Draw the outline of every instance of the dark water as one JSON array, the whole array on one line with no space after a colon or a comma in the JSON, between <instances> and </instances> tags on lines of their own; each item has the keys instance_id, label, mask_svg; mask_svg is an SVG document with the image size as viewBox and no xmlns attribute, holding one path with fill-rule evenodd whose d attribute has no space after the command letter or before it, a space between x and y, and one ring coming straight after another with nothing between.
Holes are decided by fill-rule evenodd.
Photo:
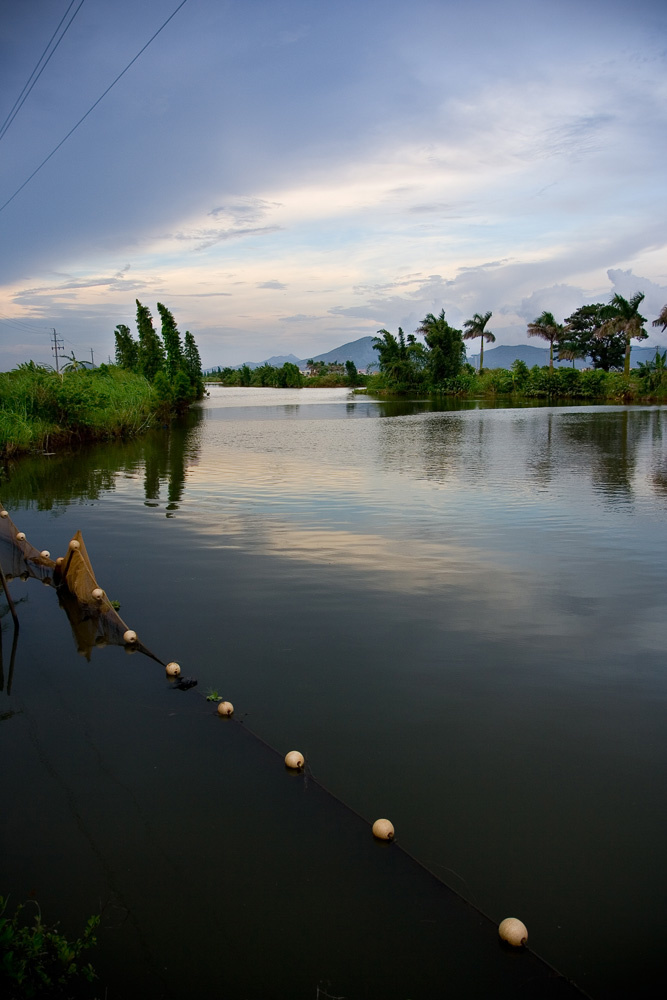
<instances>
[{"instance_id":1,"label":"dark water","mask_svg":"<svg viewBox=\"0 0 667 1000\"><path fill-rule=\"evenodd\" d=\"M440 413L429 401L380 403L340 391L218 390L180 426L135 442L17 463L0 485L1 500L32 543L60 554L80 527L100 582L147 645L200 681L191 692L173 691L155 664L112 647L79 658L53 591L32 581L11 583L22 623L10 695L6 692L11 640L7 615L3 618L4 692L0 693L3 807L2 883L21 899L30 893L74 922L105 905L100 961L115 996L128 975L150 995L209 995L214 982L230 997L343 995L355 998L454 996L533 996L511 978L503 995L477 950L469 955L457 940L462 969L475 967L478 979L461 980L437 944L468 937L460 911L447 925L437 887L382 847L357 836L354 819L302 775L293 780L243 728L216 718L200 694L213 687L236 704L236 718L281 752L301 748L316 778L366 820L389 815L401 845L494 920L520 915L536 951L595 997L656 996L667 982L664 953L667 730L665 726L667 442L665 409L606 407L501 409L468 404ZM493 944L487 960L522 968Z\"/></svg>"}]
</instances>

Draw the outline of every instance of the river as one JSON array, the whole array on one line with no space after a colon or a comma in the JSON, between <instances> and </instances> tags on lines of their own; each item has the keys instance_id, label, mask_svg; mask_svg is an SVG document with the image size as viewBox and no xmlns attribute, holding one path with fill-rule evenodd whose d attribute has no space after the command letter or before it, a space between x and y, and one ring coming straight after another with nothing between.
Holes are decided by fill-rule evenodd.
<instances>
[{"instance_id":1,"label":"river","mask_svg":"<svg viewBox=\"0 0 667 1000\"><path fill-rule=\"evenodd\" d=\"M22 623L10 693L6 690L12 621L3 616L4 689L0 694L3 823L2 884L18 900L32 893L59 918L103 909L102 964L121 942L128 974L150 995L169 995L186 970L220 963L221 996L393 996L390 984L364 959L374 950L368 941L349 942L349 979L317 968L299 949L300 926L318 922L303 884L319 879L309 852L331 850L333 868L353 822L342 805L310 804L321 839L315 847L280 800L267 815L258 800L274 782L259 740L219 737L226 723L201 696L212 689L235 704L234 720L282 753L297 748L306 756L309 775L364 820L391 818L399 846L495 921L512 914L525 921L535 951L596 998L654 997L667 983L664 949L667 728L665 721L667 622L667 409L656 407L591 406L506 408L479 403L381 402L339 390L211 389L208 399L181 422L135 441L15 462L0 483L0 497L16 524L36 546L60 555L80 528L101 586L121 604L120 614L162 660L177 660L198 687L177 692L152 661L110 646L79 657L53 589L17 579L10 584ZM244 847L268 855L293 922L269 945L248 869L237 862ZM268 954L276 977L246 969L229 977L233 957L210 932L221 911L231 907L253 955ZM322 911L344 919L363 904L334 874L320 893ZM433 996L413 966L411 998ZM223 821L228 832L217 856L215 828ZM294 855L277 851L288 828ZM295 984L296 969L307 970L302 993ZM325 921L317 940L334 934ZM161 953L148 928L167 944Z\"/></svg>"}]
</instances>

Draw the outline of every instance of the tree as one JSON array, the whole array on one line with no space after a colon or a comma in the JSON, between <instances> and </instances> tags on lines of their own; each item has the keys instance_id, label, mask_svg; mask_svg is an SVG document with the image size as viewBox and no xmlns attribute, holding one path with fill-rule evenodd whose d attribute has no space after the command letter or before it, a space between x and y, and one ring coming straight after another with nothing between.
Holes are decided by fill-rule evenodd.
<instances>
[{"instance_id":1,"label":"tree","mask_svg":"<svg viewBox=\"0 0 667 1000\"><path fill-rule=\"evenodd\" d=\"M407 340L401 327L398 327L398 338L385 329L377 331L381 336L374 338L373 347L378 353L380 370L385 376L391 387L399 391L407 391L417 388L423 384L426 360L423 346L418 344L414 335L408 335Z\"/></svg>"},{"instance_id":2,"label":"tree","mask_svg":"<svg viewBox=\"0 0 667 1000\"><path fill-rule=\"evenodd\" d=\"M653 321L652 325L656 327L661 327L663 332L667 329L667 304L662 309L660 314L657 319Z\"/></svg>"},{"instance_id":3,"label":"tree","mask_svg":"<svg viewBox=\"0 0 667 1000\"><path fill-rule=\"evenodd\" d=\"M281 387L301 388L303 384L303 377L297 365L290 362L285 362L281 368L277 371L278 383Z\"/></svg>"},{"instance_id":4,"label":"tree","mask_svg":"<svg viewBox=\"0 0 667 1000\"><path fill-rule=\"evenodd\" d=\"M564 333L558 344L559 359L571 357L588 357L595 369L609 370L622 368L625 346L623 338L612 332L601 333L602 327L612 315L612 307L608 304L595 303L582 306L564 320Z\"/></svg>"},{"instance_id":5,"label":"tree","mask_svg":"<svg viewBox=\"0 0 667 1000\"><path fill-rule=\"evenodd\" d=\"M193 335L187 330L184 336L184 345L183 356L185 369L189 377L195 391L197 400L204 398L204 382L200 354Z\"/></svg>"},{"instance_id":6,"label":"tree","mask_svg":"<svg viewBox=\"0 0 667 1000\"><path fill-rule=\"evenodd\" d=\"M549 342L550 348L550 355L549 368L553 371L554 346L563 335L564 329L562 325L557 323L552 313L544 310L541 315L531 323L528 324L528 336L533 337L539 337Z\"/></svg>"},{"instance_id":7,"label":"tree","mask_svg":"<svg viewBox=\"0 0 667 1000\"><path fill-rule=\"evenodd\" d=\"M437 317L430 313L422 320L416 332L423 335L428 348L427 363L427 372L430 385L434 388L440 385L443 381L456 376L460 373L466 356L461 331L450 326L445 318L445 309Z\"/></svg>"},{"instance_id":8,"label":"tree","mask_svg":"<svg viewBox=\"0 0 667 1000\"><path fill-rule=\"evenodd\" d=\"M180 339L180 334L173 316L169 309L161 303L157 303L157 308L161 318L161 334L166 354L166 371L169 377L173 381L178 373L184 366L183 350Z\"/></svg>"},{"instance_id":9,"label":"tree","mask_svg":"<svg viewBox=\"0 0 667 1000\"><path fill-rule=\"evenodd\" d=\"M359 373L355 363L351 360L345 361L346 377L348 386L353 387L358 386L360 383Z\"/></svg>"},{"instance_id":10,"label":"tree","mask_svg":"<svg viewBox=\"0 0 667 1000\"><path fill-rule=\"evenodd\" d=\"M643 340L648 338L648 334L642 326L647 321L639 312L639 306L646 295L642 292L638 292L628 300L618 294L613 295L610 305L613 311L612 316L603 324L598 335L617 334L622 334L625 344L624 375L629 377L630 365L631 339Z\"/></svg>"},{"instance_id":11,"label":"tree","mask_svg":"<svg viewBox=\"0 0 667 1000\"><path fill-rule=\"evenodd\" d=\"M137 341L133 338L129 327L123 324L118 324L115 329L115 340L116 344L115 355L116 364L121 368L132 371L136 371L138 366L139 348Z\"/></svg>"},{"instance_id":12,"label":"tree","mask_svg":"<svg viewBox=\"0 0 667 1000\"><path fill-rule=\"evenodd\" d=\"M482 315L476 312L471 319L464 322L464 328L466 331L463 335L464 340L480 338L480 355L479 370L482 371L483 367L483 358L484 342L495 342L496 338L492 332L484 330L492 315L490 311Z\"/></svg>"},{"instance_id":13,"label":"tree","mask_svg":"<svg viewBox=\"0 0 667 1000\"><path fill-rule=\"evenodd\" d=\"M137 310L137 324L139 337L138 352L138 361L139 371L152 383L157 373L164 368L164 349L159 337L153 327L152 317L149 309L136 300Z\"/></svg>"}]
</instances>

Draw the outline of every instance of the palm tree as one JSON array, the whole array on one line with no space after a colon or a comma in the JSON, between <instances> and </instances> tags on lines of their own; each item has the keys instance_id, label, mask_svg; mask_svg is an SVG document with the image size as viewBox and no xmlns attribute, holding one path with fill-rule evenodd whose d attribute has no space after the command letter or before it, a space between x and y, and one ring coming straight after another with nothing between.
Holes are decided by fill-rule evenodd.
<instances>
[{"instance_id":1,"label":"palm tree","mask_svg":"<svg viewBox=\"0 0 667 1000\"><path fill-rule=\"evenodd\" d=\"M564 333L564 327L556 322L552 313L544 310L541 315L531 323L528 324L527 332L529 336L533 337L537 336L549 342L550 346L550 359L549 368L553 371L553 357L554 343L557 343Z\"/></svg>"},{"instance_id":2,"label":"palm tree","mask_svg":"<svg viewBox=\"0 0 667 1000\"><path fill-rule=\"evenodd\" d=\"M495 342L496 338L490 331L486 331L485 327L492 315L491 310L482 316L478 313L474 314L472 319L464 322L464 328L466 331L463 335L463 340L473 339L479 337L481 341L480 350L479 372L483 370L483 357L484 341L489 342Z\"/></svg>"},{"instance_id":3,"label":"palm tree","mask_svg":"<svg viewBox=\"0 0 667 1000\"><path fill-rule=\"evenodd\" d=\"M630 369L630 363L631 339L647 340L648 336L642 325L647 321L639 312L639 306L646 295L642 292L638 292L628 300L616 293L610 301L615 314L598 330L601 336L608 334L623 334L625 341L624 375L629 377Z\"/></svg>"},{"instance_id":4,"label":"palm tree","mask_svg":"<svg viewBox=\"0 0 667 1000\"><path fill-rule=\"evenodd\" d=\"M667 304L662 309L662 310L658 318L653 321L652 325L656 327L662 327L663 333L667 328Z\"/></svg>"}]
</instances>

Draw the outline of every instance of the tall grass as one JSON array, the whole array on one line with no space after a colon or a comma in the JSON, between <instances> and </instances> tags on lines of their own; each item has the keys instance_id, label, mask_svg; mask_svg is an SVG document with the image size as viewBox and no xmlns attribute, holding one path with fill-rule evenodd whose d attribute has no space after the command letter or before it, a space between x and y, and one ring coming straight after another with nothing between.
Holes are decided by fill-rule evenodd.
<instances>
[{"instance_id":1,"label":"tall grass","mask_svg":"<svg viewBox=\"0 0 667 1000\"><path fill-rule=\"evenodd\" d=\"M78 441L130 436L137 433L149 424L160 405L151 386L145 378L114 366L103 365L94 370L80 369L59 374L29 362L10 372L0 373L0 455L5 457L32 450L49 450L53 447Z\"/></svg>"}]
</instances>

